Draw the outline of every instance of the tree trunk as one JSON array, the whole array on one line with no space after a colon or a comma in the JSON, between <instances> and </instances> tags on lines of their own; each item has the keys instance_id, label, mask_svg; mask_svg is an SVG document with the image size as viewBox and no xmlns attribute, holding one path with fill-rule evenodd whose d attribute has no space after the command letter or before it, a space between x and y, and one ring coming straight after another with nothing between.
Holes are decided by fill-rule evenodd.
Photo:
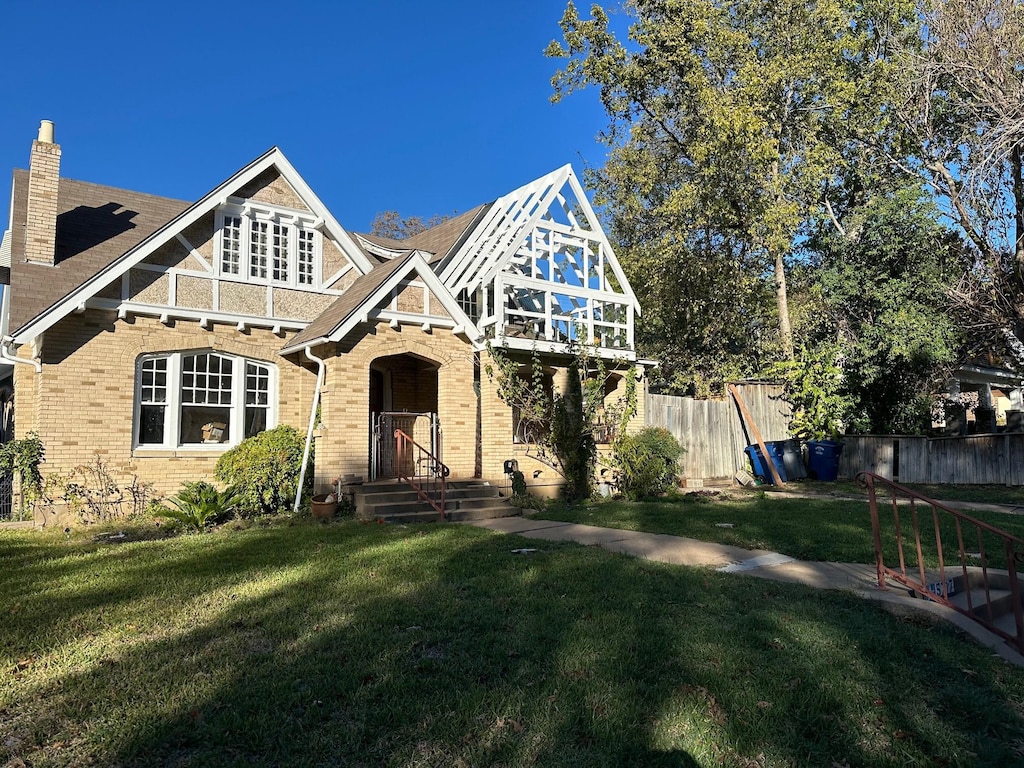
<instances>
[{"instance_id":1,"label":"tree trunk","mask_svg":"<svg viewBox=\"0 0 1024 768\"><path fill-rule=\"evenodd\" d=\"M1022 148L1020 144L1015 144L1011 151L1010 162L1014 201L1014 261L1019 283L1024 282L1024 179L1022 179Z\"/></svg>"},{"instance_id":2,"label":"tree trunk","mask_svg":"<svg viewBox=\"0 0 1024 768\"><path fill-rule=\"evenodd\" d=\"M785 359L794 360L794 346L789 314L787 286L783 253L780 249L775 255L774 266L774 278L779 319L780 341Z\"/></svg>"}]
</instances>

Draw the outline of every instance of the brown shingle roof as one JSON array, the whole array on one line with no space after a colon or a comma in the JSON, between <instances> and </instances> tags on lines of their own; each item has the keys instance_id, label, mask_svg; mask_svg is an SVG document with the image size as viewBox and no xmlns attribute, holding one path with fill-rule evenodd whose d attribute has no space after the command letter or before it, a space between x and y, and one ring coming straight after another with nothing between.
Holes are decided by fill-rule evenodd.
<instances>
[{"instance_id":1,"label":"brown shingle roof","mask_svg":"<svg viewBox=\"0 0 1024 768\"><path fill-rule=\"evenodd\" d=\"M357 240L361 238L372 244L391 250L401 252L411 249L425 251L433 255L430 264L438 262L470 234L491 204L483 204L431 228L403 240L394 239L366 233L358 233Z\"/></svg>"},{"instance_id":2,"label":"brown shingle roof","mask_svg":"<svg viewBox=\"0 0 1024 768\"><path fill-rule=\"evenodd\" d=\"M59 182L55 266L26 263L25 258L25 228L27 209L28 170L14 170L10 328L14 332L57 303L188 207L187 202L62 178Z\"/></svg>"},{"instance_id":3,"label":"brown shingle roof","mask_svg":"<svg viewBox=\"0 0 1024 768\"><path fill-rule=\"evenodd\" d=\"M326 337L362 306L366 300L386 282L396 272L403 268L413 256L414 251L408 251L403 254L376 267L368 273L355 280L341 296L303 330L289 341L287 348L293 348Z\"/></svg>"},{"instance_id":4,"label":"brown shingle roof","mask_svg":"<svg viewBox=\"0 0 1024 768\"><path fill-rule=\"evenodd\" d=\"M491 204L485 204L476 207L467 212L413 236L404 241L404 247L427 251L434 254L436 258L431 260L431 263L447 254L462 238L470 232L479 215L489 208Z\"/></svg>"},{"instance_id":5,"label":"brown shingle roof","mask_svg":"<svg viewBox=\"0 0 1024 768\"><path fill-rule=\"evenodd\" d=\"M389 249L400 251L408 250L407 241L379 236L371 233L358 233L358 237L364 239L373 244Z\"/></svg>"}]
</instances>

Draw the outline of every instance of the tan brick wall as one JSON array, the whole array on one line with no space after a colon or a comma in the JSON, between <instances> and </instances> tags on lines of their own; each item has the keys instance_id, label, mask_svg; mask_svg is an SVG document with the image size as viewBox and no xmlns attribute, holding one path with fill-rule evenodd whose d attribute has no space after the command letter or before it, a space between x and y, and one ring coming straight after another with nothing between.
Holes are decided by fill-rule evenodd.
<instances>
[{"instance_id":1,"label":"tan brick wall","mask_svg":"<svg viewBox=\"0 0 1024 768\"><path fill-rule=\"evenodd\" d=\"M318 445L317 488L324 488L332 478L342 474L355 474L367 478L369 470L369 373L371 364L398 372L393 378L395 403L407 403L409 410L428 410L432 404L435 379L438 414L443 431L444 459L454 477L472 477L475 466L476 397L473 386L474 359L471 346L463 339L442 328L426 333L417 327L405 326L396 330L383 323L378 324L327 353L327 383L322 410L325 430ZM405 359L383 361L379 359L404 354L414 355L424 364L414 364ZM410 377L414 368L421 368L416 378ZM424 369L436 367L436 373Z\"/></svg>"},{"instance_id":2,"label":"tan brick wall","mask_svg":"<svg viewBox=\"0 0 1024 768\"><path fill-rule=\"evenodd\" d=\"M27 218L25 233L25 256L28 261L53 264L55 256L55 241L61 147L56 144L33 141L30 156L29 184Z\"/></svg>"},{"instance_id":3,"label":"tan brick wall","mask_svg":"<svg viewBox=\"0 0 1024 768\"><path fill-rule=\"evenodd\" d=\"M288 338L258 328L239 333L233 326L217 325L203 331L196 322L176 321L170 328L151 318L138 317L118 321L114 313L88 309L84 314L70 316L46 333L43 346L43 371L39 376L27 365L16 366L16 427L19 438L33 430L38 432L45 446L44 474L70 472L75 466L90 463L98 454L120 481L128 482L133 474L154 485L160 494L174 493L184 481L212 479L215 463L223 451L132 451L135 374L137 357L146 353L208 348L274 363L279 373L278 423L289 424L305 432L315 383L314 374L277 354Z\"/></svg>"},{"instance_id":4,"label":"tan brick wall","mask_svg":"<svg viewBox=\"0 0 1024 768\"><path fill-rule=\"evenodd\" d=\"M174 493L185 480L211 479L219 452L132 450L132 440L136 362L141 354L207 348L275 363L279 373L278 422L305 431L316 382L313 364L297 365L298 354L286 360L277 353L289 337L256 328L241 332L232 326L215 324L207 331L194 322L176 321L169 327L152 318L117 319L115 313L92 310L70 316L46 334L43 345L43 373L38 375L27 365L15 366L17 437L37 430L47 451L44 473L65 473L100 456L119 479L128 483L133 473L163 494ZM443 432L444 458L454 477L473 477L478 461L484 478L504 483L503 461L515 457L535 493L553 493L561 483L558 474L536 456L536 449L512 443L512 410L498 398L495 384L481 369L478 395L474 385L475 354L466 340L440 328L428 333L416 327L392 328L380 322L340 345L328 345L316 351L327 363L322 409L323 427L317 442L316 491L327 492L331 479L344 474L369 475L369 373L371 365L392 371L393 407L413 411L431 411L435 400ZM24 359L30 352L25 346L18 351ZM479 413L480 441L478 458L477 421ZM487 352L478 355L486 366ZM640 412L634 423L644 423ZM638 400L644 402L642 385Z\"/></svg>"},{"instance_id":5,"label":"tan brick wall","mask_svg":"<svg viewBox=\"0 0 1024 768\"><path fill-rule=\"evenodd\" d=\"M555 496L563 483L559 473L542 457L540 449L536 446L515 443L513 439L512 410L499 399L495 382L482 371L481 387L483 476L495 483L504 483L503 466L505 459L516 459L531 492L541 496ZM626 428L630 432L635 432L644 426L644 407L647 382L644 376L637 384L637 413ZM562 391L565 385L567 372L564 366L555 367L553 377L556 391ZM599 446L598 473L602 467L608 467L609 446ZM624 389L624 383L620 380L617 387L608 393L606 402L612 403L619 399ZM490 358L484 351L481 355L484 370ZM542 357L542 362L546 365L550 362Z\"/></svg>"}]
</instances>

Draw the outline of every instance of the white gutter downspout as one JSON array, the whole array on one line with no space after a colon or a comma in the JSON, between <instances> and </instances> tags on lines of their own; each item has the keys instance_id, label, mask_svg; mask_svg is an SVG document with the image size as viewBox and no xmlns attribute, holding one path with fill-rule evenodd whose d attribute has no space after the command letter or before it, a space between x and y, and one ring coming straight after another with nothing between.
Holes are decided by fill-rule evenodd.
<instances>
[{"instance_id":1,"label":"white gutter downspout","mask_svg":"<svg viewBox=\"0 0 1024 768\"><path fill-rule=\"evenodd\" d=\"M5 336L0 343L0 358L9 362L15 363L32 365L37 373L41 373L42 369L41 362L34 359L27 359L21 358L10 351L9 346L13 341L13 337L9 336Z\"/></svg>"},{"instance_id":2,"label":"white gutter downspout","mask_svg":"<svg viewBox=\"0 0 1024 768\"><path fill-rule=\"evenodd\" d=\"M318 369L316 387L312 403L298 485L292 514L297 514L300 506L308 459L311 449L312 439L325 372L325 361L313 355L310 346L306 346L304 350L306 357L318 364Z\"/></svg>"}]
</instances>

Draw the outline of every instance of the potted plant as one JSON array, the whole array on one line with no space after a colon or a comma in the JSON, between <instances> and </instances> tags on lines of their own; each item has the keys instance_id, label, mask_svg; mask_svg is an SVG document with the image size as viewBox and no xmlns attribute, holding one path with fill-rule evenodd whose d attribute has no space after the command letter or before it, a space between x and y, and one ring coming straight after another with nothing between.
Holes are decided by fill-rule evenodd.
<instances>
[{"instance_id":1,"label":"potted plant","mask_svg":"<svg viewBox=\"0 0 1024 768\"><path fill-rule=\"evenodd\" d=\"M337 489L338 481L336 480L331 484L335 486L335 490L328 494L314 495L311 499L311 511L314 518L320 520L328 520L334 517L337 511Z\"/></svg>"}]
</instances>

